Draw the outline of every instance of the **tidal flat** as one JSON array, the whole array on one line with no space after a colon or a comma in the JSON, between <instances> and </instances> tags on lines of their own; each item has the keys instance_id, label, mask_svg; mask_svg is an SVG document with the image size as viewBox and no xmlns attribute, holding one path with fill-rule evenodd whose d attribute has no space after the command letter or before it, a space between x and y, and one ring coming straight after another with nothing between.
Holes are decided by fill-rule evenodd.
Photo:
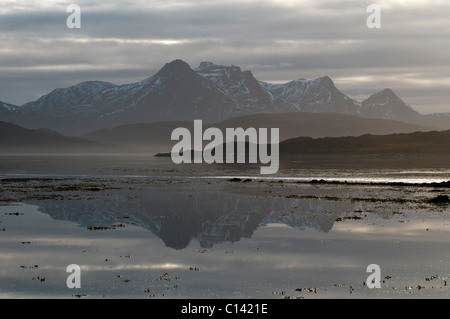
<instances>
[{"instance_id":1,"label":"tidal flat","mask_svg":"<svg viewBox=\"0 0 450 319\"><path fill-rule=\"evenodd\" d=\"M0 298L301 298L449 298L450 262L450 207L448 201L450 173L448 168L322 168L297 168L289 166L275 176L260 176L255 168L196 166L178 166L163 158L118 156L114 157L81 157L5 156L0 159ZM67 288L66 281L68 277L67 265L78 264L81 270L81 288ZM366 268L374 263L381 267L380 288L368 288L366 281L371 274Z\"/></svg>"}]
</instances>

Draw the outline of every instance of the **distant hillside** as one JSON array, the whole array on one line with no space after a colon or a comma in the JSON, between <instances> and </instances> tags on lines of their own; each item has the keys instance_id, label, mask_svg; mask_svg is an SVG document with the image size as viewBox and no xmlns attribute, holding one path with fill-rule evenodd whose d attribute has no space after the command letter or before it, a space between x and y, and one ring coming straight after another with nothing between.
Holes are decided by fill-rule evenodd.
<instances>
[{"instance_id":1,"label":"distant hillside","mask_svg":"<svg viewBox=\"0 0 450 319\"><path fill-rule=\"evenodd\" d=\"M32 154L51 153L61 154L72 153L104 153L124 151L125 148L103 143L88 141L75 137L67 137L53 131L46 129L40 129L32 130L21 127L14 124L4 122L0 122L0 153L4 154L19 153L28 153Z\"/></svg>"},{"instance_id":2,"label":"distant hillside","mask_svg":"<svg viewBox=\"0 0 450 319\"><path fill-rule=\"evenodd\" d=\"M138 149L144 152L154 152L155 148L159 151L165 151L174 143L171 139L171 134L174 129L178 127L185 127L192 131L193 129L193 122L181 122L175 121L173 122L165 122L133 124L122 125L111 129L105 129L92 132L86 134L80 137L83 139L95 142L108 143L112 143L126 146L131 148Z\"/></svg>"},{"instance_id":3,"label":"distant hillside","mask_svg":"<svg viewBox=\"0 0 450 319\"><path fill-rule=\"evenodd\" d=\"M333 113L296 113L262 114L249 115L236 117L210 125L204 124L203 130L209 127L217 127L225 133L225 128L247 128L251 127L260 128L280 128L280 141L301 136L306 136L316 138L329 136L333 137L342 136L357 136L365 134L381 135L395 133L408 133L418 131L431 131L435 128L389 120L375 119L367 119L356 116ZM192 133L193 121L187 122L162 122L147 124L134 124L124 125L113 128L96 131L83 135L82 138L87 140L106 143L114 143L144 150L151 148L158 147L160 152L165 152L174 142L170 139L172 131L178 127L187 127Z\"/></svg>"},{"instance_id":4,"label":"distant hillside","mask_svg":"<svg viewBox=\"0 0 450 319\"><path fill-rule=\"evenodd\" d=\"M285 158L289 155L312 154L450 154L450 131L441 132L433 131L431 132L418 132L406 134L394 134L378 136L372 135L365 135L357 137L348 137L326 138L313 139L308 137L302 137L286 140L280 144L280 152Z\"/></svg>"},{"instance_id":5,"label":"distant hillside","mask_svg":"<svg viewBox=\"0 0 450 319\"><path fill-rule=\"evenodd\" d=\"M314 138L329 137L354 136L359 136L365 134L382 135L396 133L410 133L418 131L432 131L437 129L429 126L424 126L392 120L362 118L358 116L339 113L318 113L296 112L294 113L264 114L258 114L235 117L215 124L213 126L223 129L227 127L243 127L280 128L280 141L301 136L305 136Z\"/></svg>"}]
</instances>

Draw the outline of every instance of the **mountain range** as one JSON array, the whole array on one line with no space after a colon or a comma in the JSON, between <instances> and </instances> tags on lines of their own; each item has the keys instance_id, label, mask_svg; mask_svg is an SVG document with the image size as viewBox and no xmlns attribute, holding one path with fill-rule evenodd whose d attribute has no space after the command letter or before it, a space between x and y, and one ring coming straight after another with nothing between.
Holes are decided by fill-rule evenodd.
<instances>
[{"instance_id":1,"label":"mountain range","mask_svg":"<svg viewBox=\"0 0 450 319\"><path fill-rule=\"evenodd\" d=\"M269 128L276 127L280 129L280 150L282 159L309 154L387 154L449 154L450 131L433 131L427 127L390 120L374 119L366 119L351 115L331 113L300 113L261 114L236 117L210 125L223 130L228 127L264 127ZM0 121L0 154L17 154L21 153L36 154L154 154L158 152L168 152L175 142L170 140L171 131L178 127L185 127L193 131L193 122L161 122L146 124L130 124L92 132L78 137L65 136L49 129L27 129L14 124ZM210 126L205 125L204 129Z\"/></svg>"},{"instance_id":2,"label":"mountain range","mask_svg":"<svg viewBox=\"0 0 450 319\"><path fill-rule=\"evenodd\" d=\"M139 123L151 123L165 121L189 121L200 119L210 124L226 120L238 116L253 114L267 114L300 112L317 113L334 113L405 122L417 124L438 129L450 129L450 114L421 115L403 101L391 89L386 89L373 95L361 102L352 99L337 89L332 80L326 76L312 80L300 79L282 84L271 84L257 80L250 71L242 71L240 67L217 65L211 62L203 62L194 70L183 60L176 60L164 65L162 69L154 75L137 83L118 85L109 82L93 81L84 82L67 88L58 88L34 101L18 106L0 102L0 120L33 129L43 127L58 131L67 135L81 135L92 131L111 128L121 125Z\"/></svg>"},{"instance_id":3,"label":"mountain range","mask_svg":"<svg viewBox=\"0 0 450 319\"><path fill-rule=\"evenodd\" d=\"M277 113L244 115L230 118L216 123L203 125L203 129L210 127L219 128L223 133L228 128L234 128L241 127L245 129L252 127L257 128L279 128L280 141L295 138L301 136L306 136L314 138L352 136L358 136L366 134L382 135L396 133L410 133L420 131L424 132L433 130L433 128L391 120L361 118L357 116L329 112L324 113L292 112L290 113ZM175 142L171 140L171 133L175 128L184 127L193 132L193 122L185 121L170 121L164 122L133 124L120 125L111 129L104 129L90 132L81 136L81 138L94 142L109 144L116 144L133 148L143 153L154 152L168 152Z\"/></svg>"},{"instance_id":4,"label":"mountain range","mask_svg":"<svg viewBox=\"0 0 450 319\"><path fill-rule=\"evenodd\" d=\"M57 132L47 129L27 129L14 124L0 121L0 154L62 154L107 153L113 153L117 152L122 153L130 152L126 146L122 146L94 141L90 141L76 137L72 137L64 136Z\"/></svg>"}]
</instances>

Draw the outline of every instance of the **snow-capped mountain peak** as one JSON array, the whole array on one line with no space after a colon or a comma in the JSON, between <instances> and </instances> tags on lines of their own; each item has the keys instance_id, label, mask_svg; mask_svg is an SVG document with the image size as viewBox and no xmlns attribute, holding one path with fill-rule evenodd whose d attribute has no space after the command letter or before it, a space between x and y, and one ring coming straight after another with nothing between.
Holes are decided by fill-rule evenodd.
<instances>
[{"instance_id":1,"label":"snow-capped mountain peak","mask_svg":"<svg viewBox=\"0 0 450 319\"><path fill-rule=\"evenodd\" d=\"M383 89L383 90L369 97L369 98L362 102L362 106L365 116L370 117L389 119L397 119L405 121L416 121L420 116L420 114L411 108L411 106L407 104L402 100L390 89Z\"/></svg>"},{"instance_id":2,"label":"snow-capped mountain peak","mask_svg":"<svg viewBox=\"0 0 450 319\"><path fill-rule=\"evenodd\" d=\"M211 62L202 62L196 70L197 73L212 83L225 95L233 101L236 107L247 112L258 112L257 108L262 112L269 112L274 110L274 104L271 96L260 84L254 77L250 70L242 71L240 67L235 65L229 66L217 65Z\"/></svg>"},{"instance_id":3,"label":"snow-capped mountain peak","mask_svg":"<svg viewBox=\"0 0 450 319\"><path fill-rule=\"evenodd\" d=\"M299 111L318 112L342 112L348 114L358 114L358 103L345 95L337 89L333 81L327 75L313 80L299 79L288 82L284 84L271 84L259 82L271 95L274 100L279 100Z\"/></svg>"},{"instance_id":4,"label":"snow-capped mountain peak","mask_svg":"<svg viewBox=\"0 0 450 319\"><path fill-rule=\"evenodd\" d=\"M380 104L390 102L397 102L401 100L391 89L386 88L377 93L374 94L367 99L371 101L371 103L378 103Z\"/></svg>"}]
</instances>

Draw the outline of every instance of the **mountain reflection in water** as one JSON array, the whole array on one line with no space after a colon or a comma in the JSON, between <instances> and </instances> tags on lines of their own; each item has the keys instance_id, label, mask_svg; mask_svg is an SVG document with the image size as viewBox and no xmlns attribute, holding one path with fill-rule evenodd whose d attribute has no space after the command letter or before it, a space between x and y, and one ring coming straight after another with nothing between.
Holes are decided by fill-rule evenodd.
<instances>
[{"instance_id":1,"label":"mountain reflection in water","mask_svg":"<svg viewBox=\"0 0 450 319\"><path fill-rule=\"evenodd\" d=\"M151 186L140 190L133 191L133 198L126 194L101 199L97 198L86 200L27 201L27 203L38 206L40 211L56 219L61 219L74 222L83 227L107 227L120 223L134 225L150 231L163 240L166 246L179 250L186 248L193 239L198 240L202 248L210 248L220 242L235 242L243 238L250 238L258 227L270 224L284 224L297 229L304 229L309 228L324 232L330 231L336 219L354 208L350 202L342 202L320 199L296 199L280 197L269 197L237 194L224 191L177 187L165 188Z\"/></svg>"}]
</instances>

